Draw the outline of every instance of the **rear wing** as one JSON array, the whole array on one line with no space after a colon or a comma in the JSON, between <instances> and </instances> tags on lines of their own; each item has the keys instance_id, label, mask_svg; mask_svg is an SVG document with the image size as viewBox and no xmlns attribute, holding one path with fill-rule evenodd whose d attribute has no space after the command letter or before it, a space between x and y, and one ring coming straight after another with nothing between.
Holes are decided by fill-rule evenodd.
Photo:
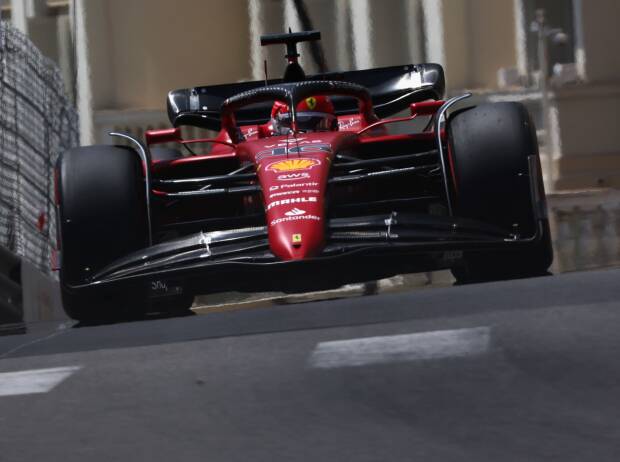
<instances>
[{"instance_id":1,"label":"rear wing","mask_svg":"<svg viewBox=\"0 0 620 462\"><path fill-rule=\"evenodd\" d=\"M326 73L308 76L307 80L329 80L351 82L367 88L370 93L375 112L381 118L388 117L407 108L411 103L430 99L437 100L442 99L445 89L445 79L442 67L437 64L427 64L413 65L406 65L355 71ZM222 103L228 98L243 92L265 86L264 80L238 83L197 87L172 91L168 94L167 103L168 115L173 127L188 125L219 131L221 127L220 111ZM269 120L272 104L260 103L239 110L235 115L238 125L262 124ZM332 98L337 115L353 114L358 111L357 101L349 97L337 96ZM269 85L282 83L281 79L268 80Z\"/></svg>"}]
</instances>

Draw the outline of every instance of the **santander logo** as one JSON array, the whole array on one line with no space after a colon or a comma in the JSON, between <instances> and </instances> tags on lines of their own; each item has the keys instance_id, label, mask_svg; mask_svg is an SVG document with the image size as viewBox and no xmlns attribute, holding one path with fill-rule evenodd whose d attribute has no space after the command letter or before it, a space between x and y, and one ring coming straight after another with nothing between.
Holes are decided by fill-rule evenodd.
<instances>
[{"instance_id":1,"label":"santander logo","mask_svg":"<svg viewBox=\"0 0 620 462\"><path fill-rule=\"evenodd\" d=\"M306 211L302 210L298 208L294 208L284 214L287 216L298 216L306 214Z\"/></svg>"}]
</instances>

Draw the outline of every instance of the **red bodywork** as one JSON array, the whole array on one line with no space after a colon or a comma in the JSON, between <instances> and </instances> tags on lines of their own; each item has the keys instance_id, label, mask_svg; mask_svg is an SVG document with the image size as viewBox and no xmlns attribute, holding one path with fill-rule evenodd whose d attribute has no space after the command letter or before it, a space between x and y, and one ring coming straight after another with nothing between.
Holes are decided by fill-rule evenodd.
<instances>
[{"instance_id":1,"label":"red bodywork","mask_svg":"<svg viewBox=\"0 0 620 462\"><path fill-rule=\"evenodd\" d=\"M292 137L282 136L259 140L243 142L236 148L241 160L248 160L255 163L259 181L262 187L264 204L269 235L269 241L272 252L282 260L301 259L317 255L321 251L324 244L325 208L324 198L333 155L355 141L356 137L348 132L324 132L320 133L310 133Z\"/></svg>"},{"instance_id":2,"label":"red bodywork","mask_svg":"<svg viewBox=\"0 0 620 462\"><path fill-rule=\"evenodd\" d=\"M240 165L251 163L254 167L263 193L262 200L268 232L270 249L275 256L282 260L299 260L319 255L325 245L326 207L326 194L331 165L334 160L335 153L354 149L363 144L402 140L413 141L432 141L435 135L430 131L407 135L389 135L386 128L387 124L408 121L420 116L432 116L443 103L443 100L411 104L411 116L377 121L368 121L363 113L339 117L339 130L281 136L270 136L270 125L255 125L239 127L245 140L235 144L231 141L226 124L215 139L182 140L180 129L152 130L146 133L147 145L175 142L181 144L214 143L209 155L185 157L170 161L154 162L152 170L159 177L175 178L180 168L204 169L207 173L210 160L237 159ZM155 190L155 195L165 195Z\"/></svg>"}]
</instances>

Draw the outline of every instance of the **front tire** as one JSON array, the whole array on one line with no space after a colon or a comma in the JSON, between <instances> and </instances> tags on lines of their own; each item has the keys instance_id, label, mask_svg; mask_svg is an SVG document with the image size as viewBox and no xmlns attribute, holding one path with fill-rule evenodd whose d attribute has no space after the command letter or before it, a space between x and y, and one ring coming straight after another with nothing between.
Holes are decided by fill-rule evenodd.
<instances>
[{"instance_id":1,"label":"front tire","mask_svg":"<svg viewBox=\"0 0 620 462\"><path fill-rule=\"evenodd\" d=\"M59 226L61 257L60 283L64 309L71 318L82 321L98 321L134 317L144 312L146 307L146 291L93 295L87 288L76 290L70 287L86 283L91 275L118 258L147 245L147 228L145 190L141 163L136 153L131 148L111 146L90 146L73 149L63 154L58 162Z\"/></svg>"},{"instance_id":2,"label":"front tire","mask_svg":"<svg viewBox=\"0 0 620 462\"><path fill-rule=\"evenodd\" d=\"M459 283L536 276L546 274L553 260L553 254L548 219L536 217L532 203L531 182L535 182L544 208L544 191L535 128L525 107L517 103L496 103L483 105L459 111L451 116L448 122L448 146L454 174L453 185L455 216L474 219L494 224L508 230L513 230L522 238L533 236L540 226L542 233L539 239L514 251L489 251L465 252L462 265L451 270ZM529 157L533 156L537 166L534 179L530 177Z\"/></svg>"}]
</instances>

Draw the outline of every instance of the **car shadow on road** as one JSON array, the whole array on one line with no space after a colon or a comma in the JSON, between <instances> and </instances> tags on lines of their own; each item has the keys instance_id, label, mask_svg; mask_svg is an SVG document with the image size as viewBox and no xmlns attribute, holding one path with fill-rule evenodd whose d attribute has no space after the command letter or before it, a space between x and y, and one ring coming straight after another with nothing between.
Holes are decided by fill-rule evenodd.
<instances>
[{"instance_id":1,"label":"car shadow on road","mask_svg":"<svg viewBox=\"0 0 620 462\"><path fill-rule=\"evenodd\" d=\"M113 319L105 320L80 321L73 325L72 328L77 329L87 327L104 326L134 322L153 321L194 316L197 314L190 310L182 310L184 311L161 312L146 313L142 315L125 317Z\"/></svg>"}]
</instances>

